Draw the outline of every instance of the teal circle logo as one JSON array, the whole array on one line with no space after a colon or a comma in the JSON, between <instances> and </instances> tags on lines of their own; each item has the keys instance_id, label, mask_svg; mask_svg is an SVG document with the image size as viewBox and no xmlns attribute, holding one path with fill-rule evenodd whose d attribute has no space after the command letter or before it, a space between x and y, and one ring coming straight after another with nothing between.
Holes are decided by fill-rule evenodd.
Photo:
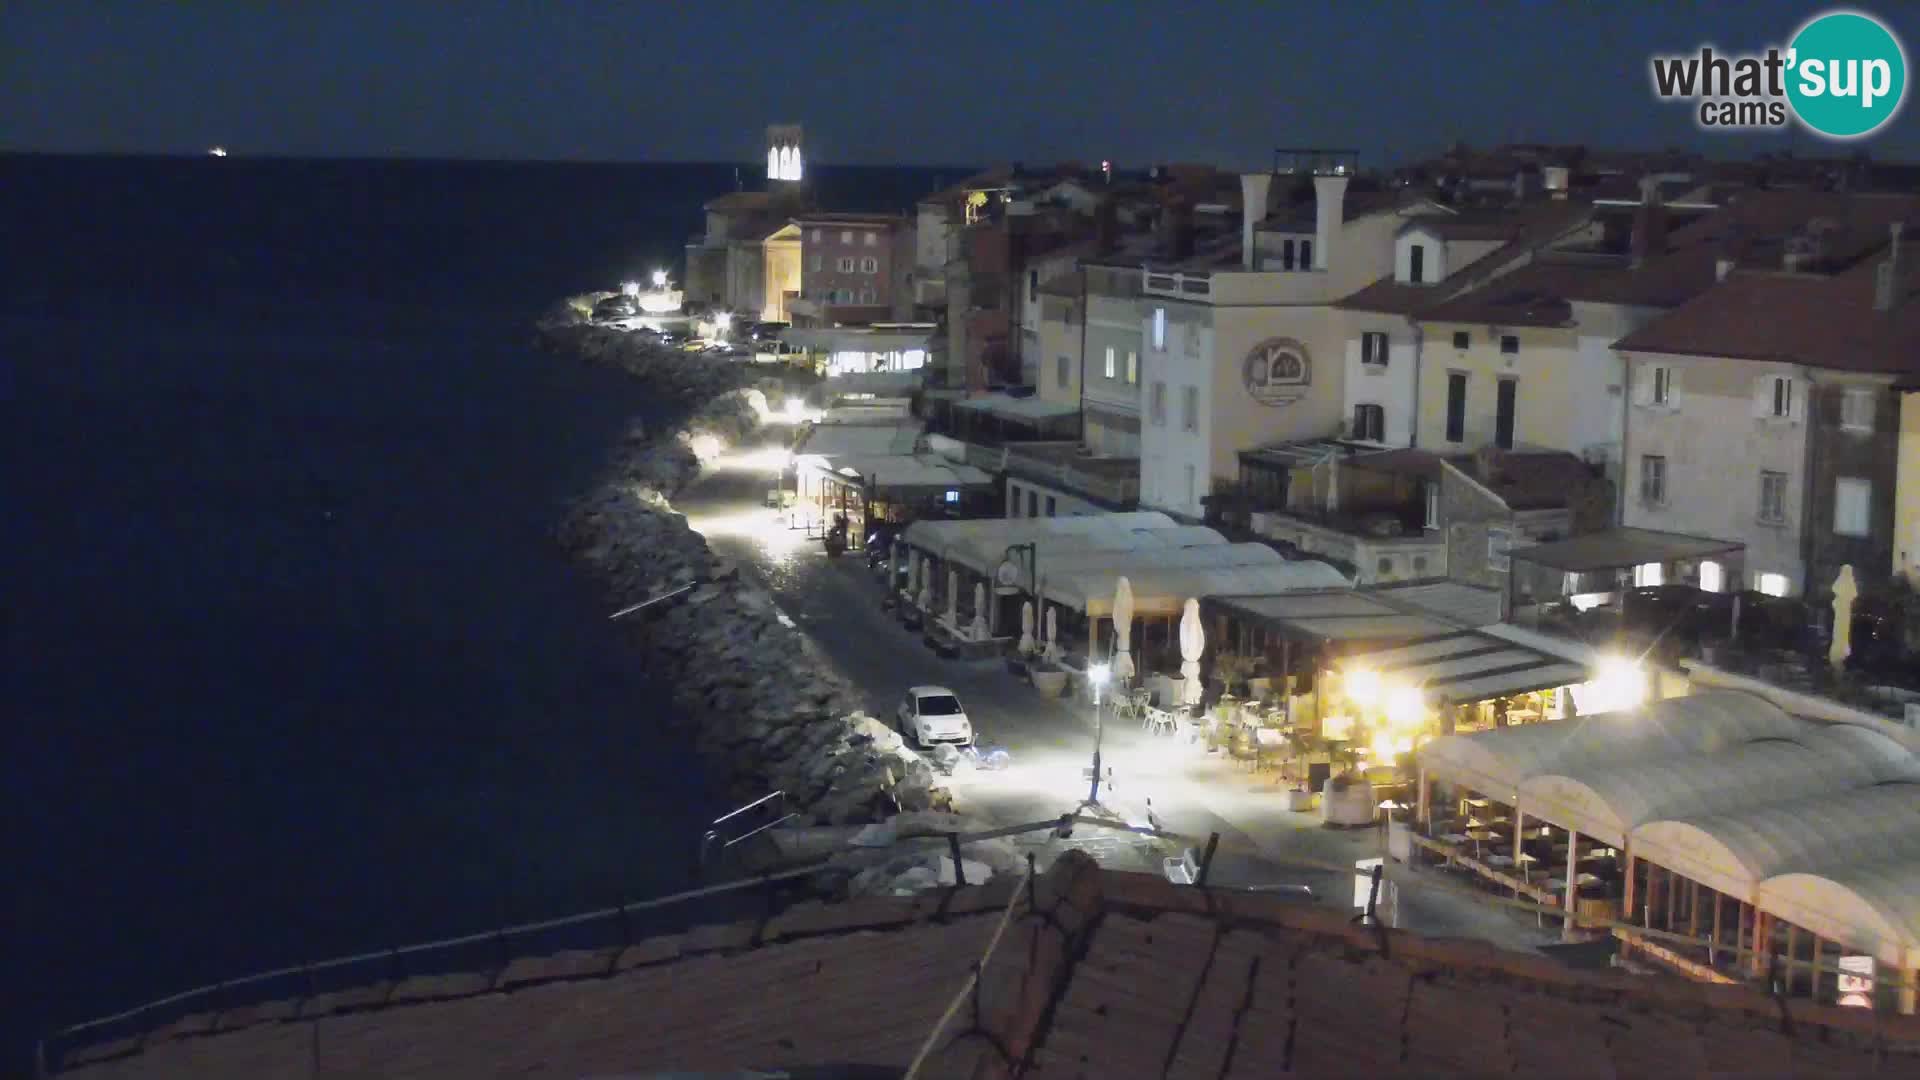
<instances>
[{"instance_id":1,"label":"teal circle logo","mask_svg":"<svg viewBox=\"0 0 1920 1080\"><path fill-rule=\"evenodd\" d=\"M1820 16L1807 23L1790 42L1786 94L1799 120L1815 132L1836 139L1855 139L1876 131L1897 115L1905 95L1907 67L1903 46L1890 30L1873 18L1856 12L1840 11Z\"/></svg>"}]
</instances>

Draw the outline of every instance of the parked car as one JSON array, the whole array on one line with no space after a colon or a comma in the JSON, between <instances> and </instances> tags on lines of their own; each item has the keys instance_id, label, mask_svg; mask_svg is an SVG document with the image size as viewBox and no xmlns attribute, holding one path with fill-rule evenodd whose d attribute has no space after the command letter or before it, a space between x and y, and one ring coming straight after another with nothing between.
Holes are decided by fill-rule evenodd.
<instances>
[{"instance_id":1,"label":"parked car","mask_svg":"<svg viewBox=\"0 0 1920 1080\"><path fill-rule=\"evenodd\" d=\"M974 730L954 691L940 686L924 685L910 688L897 708L897 728L909 744L920 747L943 743L970 746L974 743Z\"/></svg>"},{"instance_id":2,"label":"parked car","mask_svg":"<svg viewBox=\"0 0 1920 1080\"><path fill-rule=\"evenodd\" d=\"M593 321L601 322L638 316L640 313L637 302L632 296L618 295L605 298L595 303L592 312Z\"/></svg>"},{"instance_id":3,"label":"parked car","mask_svg":"<svg viewBox=\"0 0 1920 1080\"><path fill-rule=\"evenodd\" d=\"M1307 903L1317 903L1317 898L1310 886L1278 880L1287 875L1277 867L1257 858L1216 851L1208 869L1207 887L1259 893ZM1163 874L1174 884L1191 885L1197 881L1201 862L1199 852L1188 846L1179 856L1163 859Z\"/></svg>"}]
</instances>

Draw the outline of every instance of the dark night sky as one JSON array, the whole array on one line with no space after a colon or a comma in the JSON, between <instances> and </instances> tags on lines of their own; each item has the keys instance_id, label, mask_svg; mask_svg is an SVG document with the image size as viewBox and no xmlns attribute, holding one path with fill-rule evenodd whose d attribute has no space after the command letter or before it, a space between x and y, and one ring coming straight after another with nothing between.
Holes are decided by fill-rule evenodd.
<instances>
[{"instance_id":1,"label":"dark night sky","mask_svg":"<svg viewBox=\"0 0 1920 1080\"><path fill-rule=\"evenodd\" d=\"M241 154L752 161L766 122L805 123L814 161L875 164L1110 158L1124 164L1181 159L1254 166L1274 144L1355 146L1374 163L1432 150L1456 138L1581 141L1604 146L1688 145L1729 155L1788 146L1809 154L1824 146L1805 135L1732 138L1698 133L1684 105L1657 106L1648 88L1647 56L1712 44L1739 51L1783 42L1802 21L1830 5L1753 0L1742 3L1368 2L1284 4L1261 0L1174 4L1161 0L879 3L643 0L629 3L498 2L48 3L0 4L0 147L17 150L195 152L218 142ZM1920 157L1920 117L1910 105L1867 146L1879 158ZM1920 23L1903 0L1867 8L1912 43Z\"/></svg>"}]
</instances>

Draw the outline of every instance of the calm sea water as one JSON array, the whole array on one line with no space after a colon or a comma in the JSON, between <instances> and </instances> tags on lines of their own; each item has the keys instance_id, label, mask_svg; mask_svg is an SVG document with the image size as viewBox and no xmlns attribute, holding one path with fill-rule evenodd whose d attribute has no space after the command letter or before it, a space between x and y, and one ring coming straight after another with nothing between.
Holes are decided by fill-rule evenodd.
<instances>
[{"instance_id":1,"label":"calm sea water","mask_svg":"<svg viewBox=\"0 0 1920 1080\"><path fill-rule=\"evenodd\" d=\"M584 486L622 423L659 410L629 379L530 350L529 320L553 298L675 263L707 197L733 188L733 167L0 158L0 439L5 439L4 752L0 752L0 870L5 879L0 1068L11 1072L45 1029L226 976L662 894L687 885L694 841L716 800L669 721L658 682L614 636L596 588L566 564L548 537L563 500ZM932 170L822 170L822 201L846 208L901 209L937 181Z\"/></svg>"}]
</instances>

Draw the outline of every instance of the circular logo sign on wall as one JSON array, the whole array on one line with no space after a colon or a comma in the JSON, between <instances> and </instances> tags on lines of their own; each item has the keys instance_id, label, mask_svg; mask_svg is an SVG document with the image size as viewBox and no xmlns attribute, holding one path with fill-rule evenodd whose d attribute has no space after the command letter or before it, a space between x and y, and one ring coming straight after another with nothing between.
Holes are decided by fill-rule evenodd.
<instances>
[{"instance_id":1,"label":"circular logo sign on wall","mask_svg":"<svg viewBox=\"0 0 1920 1080\"><path fill-rule=\"evenodd\" d=\"M1249 351L1243 363L1243 382L1250 396L1262 405L1283 406L1298 400L1306 394L1311 382L1311 359L1305 345L1291 338L1273 338L1262 342Z\"/></svg>"}]
</instances>

